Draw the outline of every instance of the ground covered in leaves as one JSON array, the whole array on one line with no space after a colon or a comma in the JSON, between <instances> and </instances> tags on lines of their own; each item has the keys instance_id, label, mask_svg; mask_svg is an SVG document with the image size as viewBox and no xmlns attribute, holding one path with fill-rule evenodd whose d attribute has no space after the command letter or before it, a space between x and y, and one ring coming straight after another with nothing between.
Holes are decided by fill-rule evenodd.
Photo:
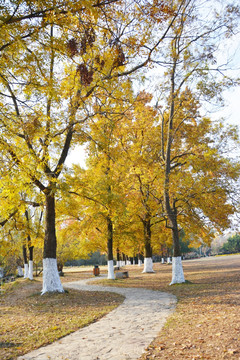
<instances>
[{"instance_id":1,"label":"ground covered in leaves","mask_svg":"<svg viewBox=\"0 0 240 360\"><path fill-rule=\"evenodd\" d=\"M214 360L233 359L240 360L240 255L227 256L205 258L198 260L189 260L183 262L186 284L182 284L169 286L171 279L171 265L154 264L155 274L143 274L136 267L133 272L129 266L129 273L130 277L128 279L112 281L108 280L104 281L109 285L119 286L140 287L170 292L177 296L178 302L176 310L168 320L163 330L151 345L146 349L146 353L141 358L141 360L154 360L159 359L164 360L170 360L174 359L181 360L216 359Z\"/></svg>"},{"instance_id":2,"label":"ground covered in leaves","mask_svg":"<svg viewBox=\"0 0 240 360\"><path fill-rule=\"evenodd\" d=\"M154 264L155 274L142 274L142 268L135 266L125 267L129 272L129 278L114 280L101 280L105 285L131 287L139 287L170 292L177 296L178 302L176 310L168 320L164 328L159 335L147 349L141 360L165 360L186 360L211 359L215 360L234 359L240 360L240 255L205 258L197 260L191 260L182 262L187 283L179 285L169 286L171 279L171 265L164 264ZM22 281L22 283L14 285L5 295L1 295L0 321L1 325L0 338L0 359L14 359L16 355L38 347L94 321L119 303L119 296L113 294L81 292L70 290L68 294L45 295L41 297L39 293L41 286L39 282ZM85 271L68 268L61 282L75 281L93 276L92 268ZM106 268L102 267L100 273L106 272Z\"/></svg>"},{"instance_id":3,"label":"ground covered in leaves","mask_svg":"<svg viewBox=\"0 0 240 360\"><path fill-rule=\"evenodd\" d=\"M187 279L190 283L183 285L176 285L167 289L177 296L179 301L176 312L168 321L164 329L156 340L151 345L142 359L189 359L193 360L202 359L240 359L240 256L222 257L214 259L202 259L206 261L184 262L184 271Z\"/></svg>"},{"instance_id":4,"label":"ground covered in leaves","mask_svg":"<svg viewBox=\"0 0 240 360\"><path fill-rule=\"evenodd\" d=\"M15 359L16 357L47 344L97 320L117 306L125 299L119 295L111 293L95 292L87 292L71 290L63 294L50 294L40 295L41 287L41 281L19 280L14 283L6 284L4 293L0 295L0 360ZM83 274L77 277L87 277Z\"/></svg>"}]
</instances>

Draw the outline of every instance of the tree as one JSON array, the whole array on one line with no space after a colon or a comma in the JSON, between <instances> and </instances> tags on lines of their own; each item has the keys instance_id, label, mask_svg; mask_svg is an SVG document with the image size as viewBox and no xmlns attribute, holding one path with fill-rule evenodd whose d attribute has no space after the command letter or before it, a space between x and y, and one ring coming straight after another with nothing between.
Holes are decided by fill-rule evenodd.
<instances>
[{"instance_id":1,"label":"tree","mask_svg":"<svg viewBox=\"0 0 240 360\"><path fill-rule=\"evenodd\" d=\"M238 234L237 234L229 238L228 239L226 243L225 242L221 249L221 252L229 254L233 253L237 253L240 252L240 235Z\"/></svg>"},{"instance_id":2,"label":"tree","mask_svg":"<svg viewBox=\"0 0 240 360\"><path fill-rule=\"evenodd\" d=\"M0 77L1 85L0 102L2 110L0 146L20 172L25 182L30 182L41 193L45 203L45 232L43 262L43 293L53 291L64 292L58 275L56 260L55 197L58 188L58 182L71 145L85 141L82 130L96 113L103 113L106 95L102 99L102 92L111 97L108 91L108 83L121 76L128 76L149 63L151 55L158 43L164 39L170 27L167 21L169 16L174 18L174 14L168 12L168 7L162 7L158 13L158 22L166 23L166 27L155 43L151 38L151 30L154 26L154 16L147 13L145 5L120 1L89 2L82 4L72 1L61 2L45 1L27 2L23 0L17 3L9 0L1 19L1 37L5 43L1 46L2 55Z\"/></svg>"},{"instance_id":3,"label":"tree","mask_svg":"<svg viewBox=\"0 0 240 360\"><path fill-rule=\"evenodd\" d=\"M82 254L81 249L81 237L79 232L74 232L74 226L73 221L69 220L62 223L57 224L57 236L58 240L57 255L57 264L58 270L62 275L63 269L64 264L68 261L84 258L84 254Z\"/></svg>"},{"instance_id":4,"label":"tree","mask_svg":"<svg viewBox=\"0 0 240 360\"><path fill-rule=\"evenodd\" d=\"M122 125L120 138L124 155L121 160L125 174L125 186L127 190L127 202L128 216L131 218L129 232L134 225L134 231L136 231L136 222L142 229L142 235L145 251L144 264L144 268L143 272L153 272L152 253L152 234L153 228L164 220L162 213L159 209L161 208L162 198L162 175L157 162L159 150L158 134L158 130L155 125L156 119L156 110L150 105L151 95L143 92L138 94L132 107L129 111L125 120Z\"/></svg>"},{"instance_id":5,"label":"tree","mask_svg":"<svg viewBox=\"0 0 240 360\"><path fill-rule=\"evenodd\" d=\"M113 251L114 235L120 219L124 211L124 192L121 183L124 175L119 166L118 160L121 154L117 136L119 124L124 118L124 113L129 105L129 100L126 94L130 93L131 84L118 81L114 85L111 92L112 96L105 100L105 104L106 114L97 116L93 118L88 130L89 131L85 133L90 140L88 148L89 157L87 170L83 171L76 167L76 171L73 179L67 181L72 184L71 195L81 197L80 206L85 207L85 215L82 221L86 223L87 232L86 237L95 243L95 250L100 250L96 245L102 243L101 248L107 250L108 258L108 279L114 279L113 258ZM90 224L89 217L92 219ZM90 246L87 251L90 252ZM78 212L81 213L81 208Z\"/></svg>"},{"instance_id":6,"label":"tree","mask_svg":"<svg viewBox=\"0 0 240 360\"><path fill-rule=\"evenodd\" d=\"M202 228L201 236L206 238L211 237L210 224L224 228L229 224L227 219L228 215L234 212L234 208L228 202L228 195L232 188L232 182L238 178L238 170L234 163L225 157L220 147L223 143L222 138L218 144L214 142L213 135L220 139L223 124L211 125L210 120L202 116L199 108L203 97L211 102L215 98L221 101L221 91L234 83L231 79L223 76L223 68L217 64L216 55L218 44L224 36L229 36L233 28L233 19L237 14L238 9L227 4L222 13L210 11L209 13L201 8L201 1L174 1L173 6L181 3L180 9L172 27L169 39L169 47L160 50L156 58L156 63L160 65L166 64L165 83L162 79L159 86L162 96L159 102L161 117L161 149L159 165L164 169L164 209L166 216L166 225L172 230L173 244L173 275L171 284L185 282L182 268L179 235L180 218L185 214L191 222L191 231ZM236 133L233 129L226 132L228 138L236 138ZM187 225L184 217L182 224L187 233Z\"/></svg>"},{"instance_id":7,"label":"tree","mask_svg":"<svg viewBox=\"0 0 240 360\"><path fill-rule=\"evenodd\" d=\"M33 246L31 243L31 236L34 236L34 243L36 237L33 233L33 224L32 217L37 208L40 207L39 198L37 194L33 195L32 191L33 189L32 184L24 182L19 171L10 163L9 159L2 154L1 165L1 189L0 193L1 205L1 223L0 237L4 240L8 239L9 243L7 247L17 249L19 245L23 249L22 253L24 260L24 269L25 267L24 277L27 278L33 279ZM27 249L29 249L30 258L29 259L29 271L28 268L28 264ZM23 264L20 260L20 254L17 259L19 266ZM21 187L25 189L25 193L20 191ZM8 232L12 236L6 236ZM1 252L5 251L2 247ZM16 235L18 231L20 236ZM28 199L32 196L32 200ZM14 237L16 237L16 241L14 241ZM9 250L9 255L12 253Z\"/></svg>"}]
</instances>

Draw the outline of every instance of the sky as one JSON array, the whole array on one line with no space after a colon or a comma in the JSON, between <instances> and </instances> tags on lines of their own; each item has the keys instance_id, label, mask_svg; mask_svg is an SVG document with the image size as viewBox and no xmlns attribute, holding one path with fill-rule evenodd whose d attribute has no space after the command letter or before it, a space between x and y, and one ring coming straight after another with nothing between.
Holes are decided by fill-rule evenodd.
<instances>
[{"instance_id":1,"label":"sky","mask_svg":"<svg viewBox=\"0 0 240 360\"><path fill-rule=\"evenodd\" d=\"M240 86L237 86L224 92L225 106L218 111L210 114L209 116L214 120L221 118L225 118L227 123L239 126L239 135L240 133ZM240 34L238 33L224 43L221 44L219 50L219 63L223 63L228 62L231 58L231 68L235 70L229 71L229 75L240 78ZM86 153L83 146L78 146L73 150L71 151L66 161L66 165L70 167L73 163L76 164L80 164L83 168L85 165ZM240 149L238 154L240 156Z\"/></svg>"},{"instance_id":2,"label":"sky","mask_svg":"<svg viewBox=\"0 0 240 360\"><path fill-rule=\"evenodd\" d=\"M74 150L70 151L70 153L67 158L66 161L66 165L70 167L71 167L72 164L80 164L81 167L85 167L86 166L85 163L86 156L85 147L83 146L76 146Z\"/></svg>"},{"instance_id":3,"label":"sky","mask_svg":"<svg viewBox=\"0 0 240 360\"><path fill-rule=\"evenodd\" d=\"M223 117L225 118L227 123L239 126L239 133L240 131L240 85L234 89L229 90L226 92L224 97L226 102L226 106L219 111L212 115L215 119ZM83 167L85 167L86 152L84 146L78 146L73 150L71 151L66 161L66 165L70 167L73 164L79 164ZM240 77L240 70L239 75ZM240 156L240 150L239 153Z\"/></svg>"}]
</instances>

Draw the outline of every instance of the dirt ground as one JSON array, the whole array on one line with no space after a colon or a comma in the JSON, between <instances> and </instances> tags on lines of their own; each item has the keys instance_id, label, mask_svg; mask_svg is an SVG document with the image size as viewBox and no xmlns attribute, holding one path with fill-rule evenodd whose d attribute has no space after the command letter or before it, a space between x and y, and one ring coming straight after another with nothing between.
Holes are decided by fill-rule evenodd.
<instances>
[{"instance_id":1,"label":"dirt ground","mask_svg":"<svg viewBox=\"0 0 240 360\"><path fill-rule=\"evenodd\" d=\"M5 293L0 295L0 359L5 360L16 359L17 357L42 346L50 343L64 336L96 321L120 304L125 298L117 294L70 290L68 292L60 294L55 293L41 295L40 293L42 286L41 281L22 280L16 282L7 284L5 288Z\"/></svg>"},{"instance_id":2,"label":"dirt ground","mask_svg":"<svg viewBox=\"0 0 240 360\"><path fill-rule=\"evenodd\" d=\"M130 275L128 279L111 281L112 280L102 280L106 285L135 287L141 287L170 292L177 296L178 304L175 312L168 321L164 329L153 343L147 349L141 360L164 359L168 360L177 359L182 360L213 359L217 360L228 359L235 359L240 360L240 255L230 255L232 256L211 257L194 260L183 261L184 272L187 283L179 285L169 286L171 279L171 266L166 264L154 264L155 274L141 274L142 269L137 266L126 267ZM84 274L78 272L66 274L64 281L73 281ZM105 271L104 267L99 271Z\"/></svg>"},{"instance_id":3,"label":"dirt ground","mask_svg":"<svg viewBox=\"0 0 240 360\"><path fill-rule=\"evenodd\" d=\"M213 359L217 360L228 359L235 359L240 360L240 255L203 258L198 260L191 260L183 261L183 265L186 283L177 285L169 286L171 279L171 266L166 264L154 264L155 274L142 274L138 267L126 267L129 271L130 276L128 279L115 281L105 280L104 283L110 286L118 286L141 287L170 292L177 296L178 300L178 304L175 312L168 320L163 330L151 345L146 349L146 353L141 358L141 360L154 360L158 359L165 360L170 360L174 359L181 360Z\"/></svg>"},{"instance_id":4,"label":"dirt ground","mask_svg":"<svg viewBox=\"0 0 240 360\"><path fill-rule=\"evenodd\" d=\"M169 291L173 293L178 297L179 301L176 311L170 319L162 332L149 348L147 352L141 359L189 359L193 360L202 359L240 359L240 256L226 256L228 257L211 258L203 259L199 261L194 261L184 262L184 271L187 280L192 281L189 284L170 287Z\"/></svg>"},{"instance_id":5,"label":"dirt ground","mask_svg":"<svg viewBox=\"0 0 240 360\"><path fill-rule=\"evenodd\" d=\"M179 285L169 286L171 279L171 266L166 264L154 264L155 274L142 274L142 268L135 266L125 267L129 272L129 278L116 280L101 280L106 285L130 287L140 287L170 292L176 295L178 299L176 311L168 320L164 328L156 339L147 349L141 360L173 359L182 360L215 359L213 360L234 359L240 360L240 255L204 258L197 260L183 261L184 272L187 283ZM93 276L92 268L84 269L68 269L61 279L63 283ZM30 282L31 292L41 291L39 281ZM108 297L98 298L94 297L95 304L104 305ZM84 312L90 311L88 307L89 299L85 297L82 303ZM9 337L9 343L13 338L17 344L18 338L13 331ZM63 312L64 305L59 302L57 313ZM16 319L16 307L15 313L7 314L8 318ZM73 297L70 302L70 308L77 306ZM45 304L38 307L38 311L47 307L47 297ZM109 306L119 300L111 298ZM106 267L100 267L100 273L106 272ZM65 316L66 327L71 325L66 320L69 316ZM7 305L11 305L12 300L7 300ZM8 359L1 356L1 347L0 350L0 359ZM4 298L1 294L1 307Z\"/></svg>"}]
</instances>

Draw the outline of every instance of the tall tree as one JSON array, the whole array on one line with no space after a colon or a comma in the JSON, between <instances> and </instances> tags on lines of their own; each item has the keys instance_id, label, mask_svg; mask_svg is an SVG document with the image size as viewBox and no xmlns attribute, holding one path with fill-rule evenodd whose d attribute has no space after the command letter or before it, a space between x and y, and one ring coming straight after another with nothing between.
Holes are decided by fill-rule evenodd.
<instances>
[{"instance_id":1,"label":"tall tree","mask_svg":"<svg viewBox=\"0 0 240 360\"><path fill-rule=\"evenodd\" d=\"M131 110L129 110L127 118L121 127L122 132L120 137L123 151L122 163L125 163L124 170L126 174L126 178L125 185L128 190L127 200L129 216L132 217L132 221L136 222L141 224L145 250L144 263L144 268L143 272L153 272L152 253L152 228L164 220L161 209L163 184L161 170L158 165L159 142L158 139L158 129L156 126L156 110L150 104L151 96L142 91L136 98Z\"/></svg>"},{"instance_id":2,"label":"tall tree","mask_svg":"<svg viewBox=\"0 0 240 360\"><path fill-rule=\"evenodd\" d=\"M167 226L172 230L173 244L173 271L172 284L185 281L182 268L179 238L179 218L182 214L178 204L182 201L187 204L191 201L188 195L189 189L192 198L199 198L193 194L192 189L196 189L195 184L199 184L198 195L200 188L200 182L202 187L201 197L194 210L189 205L189 214L193 212L196 219L201 219L199 225L207 224L209 220L215 223L214 216L210 216L210 196L208 205L203 200L206 192L212 196L216 195L215 200L225 208L225 214L219 215L218 219L222 226L226 225L226 217L234 210L228 203L227 194L230 190L226 184L230 185L230 179L236 179L237 175L236 167L231 169L230 160L226 159L219 149L219 145L215 144L210 134L216 131L221 132L221 123L217 130L212 127L207 119L203 119L199 110L200 102L203 98L212 101L216 98L221 101L221 92L225 87L235 83L231 79L223 76L223 66L217 63L217 49L220 42L225 36L229 36L233 28L233 18L237 16L238 9L227 4L222 5L218 2L214 2L218 9L203 9L203 2L187 0L172 2L174 6L181 3L181 8L174 22L169 39L169 47L159 51L156 63L162 65L165 60L167 68L159 87L163 95L159 103L161 107L161 142L160 163L164 170L164 207L167 220ZM223 175L219 179L214 178L210 179L211 166L216 166L217 171L222 171ZM197 163L199 167L197 172L194 176ZM208 181L209 191L206 190ZM186 198L181 200L184 193ZM218 213L215 206L215 214Z\"/></svg>"},{"instance_id":3,"label":"tall tree","mask_svg":"<svg viewBox=\"0 0 240 360\"><path fill-rule=\"evenodd\" d=\"M149 63L151 55L159 42L165 38L170 26L168 18L174 18L176 14L169 12L167 6L162 6L157 15L162 28L161 34L156 41L151 39L151 31L154 27L154 16L146 12L146 5L137 2L111 1L81 3L73 1L33 1L30 6L28 1L12 1L7 3L1 18L0 32L3 43L1 47L2 57L0 69L0 103L2 108L0 145L20 170L25 181L30 182L41 192L45 200L45 232L43 262L43 288L42 293L54 291L63 292L63 288L58 275L56 259L55 199L59 178L72 143L83 142L82 129L95 113L103 113L106 96L112 96L108 91L108 83L121 76L127 76Z\"/></svg>"},{"instance_id":4,"label":"tall tree","mask_svg":"<svg viewBox=\"0 0 240 360\"><path fill-rule=\"evenodd\" d=\"M88 152L89 156L87 164L88 168L83 172L74 174L75 181L68 181L73 184L71 193L75 196L80 196L82 199L82 205L85 206L85 213L90 216L95 218L91 223L92 228L98 229L95 238L102 238L103 244L103 248L107 249L108 259L108 279L114 279L113 258L113 251L114 235L119 219L124 212L124 192L121 185L124 174L119 166L118 160L121 155L120 147L118 141L118 131L119 125L124 119L124 112L129 106L129 98L128 93L131 94L131 83L117 82L112 89L112 97L107 98L105 106L106 113L103 115L98 115L93 119L89 125L89 129L85 133L89 140ZM84 219L89 223L88 216Z\"/></svg>"}]
</instances>

